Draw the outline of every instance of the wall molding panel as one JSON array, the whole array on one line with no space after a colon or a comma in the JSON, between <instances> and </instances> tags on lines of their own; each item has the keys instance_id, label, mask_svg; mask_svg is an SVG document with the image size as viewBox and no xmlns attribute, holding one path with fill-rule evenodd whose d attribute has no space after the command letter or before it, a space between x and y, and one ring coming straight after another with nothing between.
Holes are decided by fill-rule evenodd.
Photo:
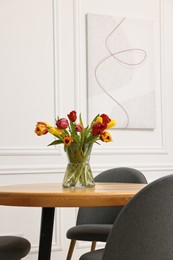
<instances>
[{"instance_id":1,"label":"wall molding panel","mask_svg":"<svg viewBox=\"0 0 173 260\"><path fill-rule=\"evenodd\" d=\"M36 175L45 174L62 175L63 177L67 164L63 164L65 165L61 165L55 166L57 165L48 166L50 165L44 166L34 166L28 165L24 166L16 165L10 167L8 166L0 167L0 175ZM155 171L173 171L173 164L169 163L160 163L156 164L152 163L153 164L147 163L148 164L138 163L139 164L131 163L123 163L123 167L131 167L140 169L148 172ZM122 167L122 163L116 162L118 163L113 164L107 163L100 163L92 164L91 168L92 168L93 173L97 174L102 171L103 171L108 168Z\"/></svg>"},{"instance_id":2,"label":"wall molding panel","mask_svg":"<svg viewBox=\"0 0 173 260\"><path fill-rule=\"evenodd\" d=\"M159 74L160 72L160 77L158 81L159 87L157 90L157 110L159 114L157 115L158 119L159 128L159 132L154 131L146 131L144 130L141 136L141 131L136 130L138 136L140 132L141 139L146 138L149 140L145 147L139 143L139 148L137 148L133 145L126 147L116 147L116 141L111 144L111 148L102 147L102 149L93 149L94 154L138 154L142 155L149 154L162 154L164 155L168 153L167 151L166 144L164 117L164 110L162 98L162 94L164 85L163 78L163 67L162 63L163 49L163 39L161 38L163 27L164 19L163 10L163 0L158 0L160 1L155 2L157 13L157 17L153 17L156 21L158 29L158 37L160 41L158 45L159 45L159 57L160 69L158 68ZM86 52L86 28L83 24L86 18L82 15L87 13L91 11L81 9L85 5L85 1L73 0L74 26L74 35L75 57L75 79L76 93L75 97L76 102L76 106L80 111L82 110L87 111L87 100L86 99L84 103L84 97L86 97L87 89L87 76L83 72L83 67L87 71L86 65L87 61ZM153 137L157 140L157 144L152 146L151 148L151 144ZM127 132L127 136L129 134L129 130L122 130ZM112 132L117 130L113 128ZM90 4L86 7L89 9ZM150 132L150 136L148 136L148 132ZM103 12L98 11L99 14ZM83 85L83 88L79 87ZM93 1L96 3L98 1ZM83 32L85 29L85 34ZM134 137L132 134L132 139ZM84 110L85 105L86 109Z\"/></svg>"},{"instance_id":3,"label":"wall molding panel","mask_svg":"<svg viewBox=\"0 0 173 260\"><path fill-rule=\"evenodd\" d=\"M11 165L10 167L8 166L0 166L0 175L15 175L32 174L30 175L37 174L57 174L61 174L64 172L65 166L65 165L45 165L44 166L40 165L34 166L36 165L27 165L23 166L17 165Z\"/></svg>"},{"instance_id":4,"label":"wall molding panel","mask_svg":"<svg viewBox=\"0 0 173 260\"><path fill-rule=\"evenodd\" d=\"M100 154L119 155L140 155L146 155L151 154L155 155L160 154L164 155L169 153L168 152L166 149L162 148L153 147L149 148L143 147L137 148L127 147L121 148L123 147L115 147L117 148L112 148L96 149L98 148L93 149L93 153L95 154L102 155Z\"/></svg>"},{"instance_id":5,"label":"wall molding panel","mask_svg":"<svg viewBox=\"0 0 173 260\"><path fill-rule=\"evenodd\" d=\"M54 148L32 148L28 147L22 148L16 147L7 147L5 148L0 148L0 156L44 156L44 155L48 156L52 156L56 155L61 156L62 154L59 148L60 147Z\"/></svg>"}]
</instances>

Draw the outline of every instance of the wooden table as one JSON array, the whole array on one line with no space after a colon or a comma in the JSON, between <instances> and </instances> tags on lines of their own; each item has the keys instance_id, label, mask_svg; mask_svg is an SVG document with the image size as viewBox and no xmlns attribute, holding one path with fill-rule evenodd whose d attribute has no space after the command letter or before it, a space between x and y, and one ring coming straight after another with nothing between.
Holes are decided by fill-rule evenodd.
<instances>
[{"instance_id":1,"label":"wooden table","mask_svg":"<svg viewBox=\"0 0 173 260\"><path fill-rule=\"evenodd\" d=\"M62 184L50 183L52 184L24 184L18 185L0 186L0 205L15 206L42 207L42 214L40 232L40 242L39 247L38 260L50 260L51 252L52 237L54 218L54 212L56 207L86 207L109 206L122 206L126 205L129 200L141 189L147 185L145 184L115 183L96 183L95 188L78 189L70 188L72 189L62 187Z\"/></svg>"}]
</instances>

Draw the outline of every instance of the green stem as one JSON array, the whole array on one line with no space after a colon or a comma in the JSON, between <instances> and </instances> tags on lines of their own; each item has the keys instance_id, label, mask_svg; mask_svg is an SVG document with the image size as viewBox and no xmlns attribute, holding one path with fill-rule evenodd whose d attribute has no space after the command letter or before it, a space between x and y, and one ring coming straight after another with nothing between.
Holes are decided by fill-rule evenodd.
<instances>
[{"instance_id":1,"label":"green stem","mask_svg":"<svg viewBox=\"0 0 173 260\"><path fill-rule=\"evenodd\" d=\"M78 144L74 143L67 149L67 154L69 158L69 162L67 167L66 172L63 183L64 187L68 187L72 186L73 187L80 186L85 187L94 185L94 182L92 172L89 163L89 157L91 153L92 147L92 145L84 144L81 148Z\"/></svg>"}]
</instances>

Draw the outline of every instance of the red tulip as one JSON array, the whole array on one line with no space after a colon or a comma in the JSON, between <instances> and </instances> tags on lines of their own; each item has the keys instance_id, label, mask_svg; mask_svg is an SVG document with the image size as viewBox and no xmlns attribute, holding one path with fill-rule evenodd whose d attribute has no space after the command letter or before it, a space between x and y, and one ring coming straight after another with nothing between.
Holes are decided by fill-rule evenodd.
<instances>
[{"instance_id":1,"label":"red tulip","mask_svg":"<svg viewBox=\"0 0 173 260\"><path fill-rule=\"evenodd\" d=\"M107 124L112 120L109 118L110 117L105 114L103 114L99 116L102 118L102 121L103 119L102 123Z\"/></svg>"},{"instance_id":2,"label":"red tulip","mask_svg":"<svg viewBox=\"0 0 173 260\"><path fill-rule=\"evenodd\" d=\"M77 118L76 113L76 111L72 110L74 111L72 111L67 115L69 119L73 122L75 122Z\"/></svg>"},{"instance_id":3,"label":"red tulip","mask_svg":"<svg viewBox=\"0 0 173 260\"><path fill-rule=\"evenodd\" d=\"M107 125L108 124L104 124L99 122L95 122L92 127L92 134L94 135L98 135L106 129Z\"/></svg>"}]
</instances>

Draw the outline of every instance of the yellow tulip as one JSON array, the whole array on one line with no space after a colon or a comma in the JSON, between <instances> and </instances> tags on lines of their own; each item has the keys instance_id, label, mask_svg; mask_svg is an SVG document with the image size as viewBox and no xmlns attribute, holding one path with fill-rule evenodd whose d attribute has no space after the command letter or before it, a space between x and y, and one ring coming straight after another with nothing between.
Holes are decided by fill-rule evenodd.
<instances>
[{"instance_id":1,"label":"yellow tulip","mask_svg":"<svg viewBox=\"0 0 173 260\"><path fill-rule=\"evenodd\" d=\"M35 133L39 136L47 134L48 130L46 124L43 122L38 122L35 129Z\"/></svg>"},{"instance_id":2,"label":"yellow tulip","mask_svg":"<svg viewBox=\"0 0 173 260\"><path fill-rule=\"evenodd\" d=\"M104 133L103 131L100 135L100 140L104 142L111 142L112 141L112 137L106 130Z\"/></svg>"},{"instance_id":3,"label":"yellow tulip","mask_svg":"<svg viewBox=\"0 0 173 260\"><path fill-rule=\"evenodd\" d=\"M109 129L116 125L116 120L111 119L111 120L107 125L106 129Z\"/></svg>"},{"instance_id":4,"label":"yellow tulip","mask_svg":"<svg viewBox=\"0 0 173 260\"><path fill-rule=\"evenodd\" d=\"M52 126L52 124L51 126L48 122L44 122L45 125L49 128L53 127Z\"/></svg>"},{"instance_id":5,"label":"yellow tulip","mask_svg":"<svg viewBox=\"0 0 173 260\"><path fill-rule=\"evenodd\" d=\"M72 137L67 135L68 136L64 136L63 138L63 142L65 146L71 146L69 145L73 142L73 138Z\"/></svg>"},{"instance_id":6,"label":"yellow tulip","mask_svg":"<svg viewBox=\"0 0 173 260\"><path fill-rule=\"evenodd\" d=\"M52 135L59 136L62 134L62 130L58 128L54 127L50 127L49 129L48 127L48 132L52 134Z\"/></svg>"},{"instance_id":7,"label":"yellow tulip","mask_svg":"<svg viewBox=\"0 0 173 260\"><path fill-rule=\"evenodd\" d=\"M103 122L103 120L101 116L98 116L96 120L96 122L101 123Z\"/></svg>"}]
</instances>

